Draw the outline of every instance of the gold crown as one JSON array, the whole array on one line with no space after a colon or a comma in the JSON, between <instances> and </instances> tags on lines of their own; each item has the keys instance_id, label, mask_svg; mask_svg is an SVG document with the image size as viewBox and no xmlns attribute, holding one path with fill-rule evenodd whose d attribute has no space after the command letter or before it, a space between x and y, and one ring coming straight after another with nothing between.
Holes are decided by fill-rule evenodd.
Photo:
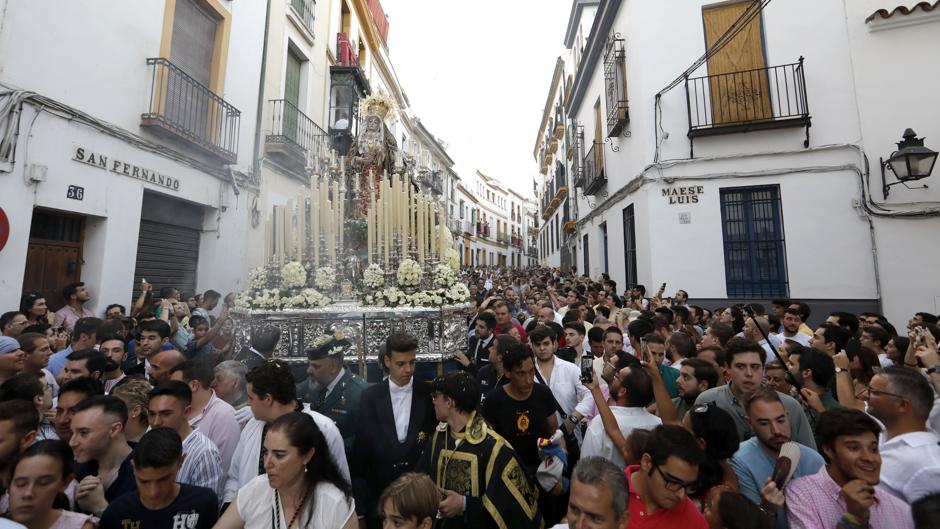
<instances>
[{"instance_id":1,"label":"gold crown","mask_svg":"<svg viewBox=\"0 0 940 529\"><path fill-rule=\"evenodd\" d=\"M367 116L372 115L376 116L385 121L391 117L396 112L396 105L393 99L384 93L376 93L365 98L362 104L363 115Z\"/></svg>"}]
</instances>

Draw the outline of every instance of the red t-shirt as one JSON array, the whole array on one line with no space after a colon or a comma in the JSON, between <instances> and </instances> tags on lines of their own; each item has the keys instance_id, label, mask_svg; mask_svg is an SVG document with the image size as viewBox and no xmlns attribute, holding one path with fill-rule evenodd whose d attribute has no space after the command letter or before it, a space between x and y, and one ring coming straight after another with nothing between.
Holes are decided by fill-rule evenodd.
<instances>
[{"instance_id":1,"label":"red t-shirt","mask_svg":"<svg viewBox=\"0 0 940 529\"><path fill-rule=\"evenodd\" d=\"M526 333L524 329L520 324L510 321L511 325L516 328L520 335L520 343L526 343ZM501 325L497 324L493 334L499 335L500 334L504 334L509 330Z\"/></svg>"},{"instance_id":2,"label":"red t-shirt","mask_svg":"<svg viewBox=\"0 0 940 529\"><path fill-rule=\"evenodd\" d=\"M639 465L631 465L626 468L625 472L629 486L629 504L630 518L627 529L670 529L674 528L689 529L708 529L708 524L702 515L687 496L677 506L671 509L660 509L651 514L647 514L647 508L641 497L636 491L631 479L631 474L640 469Z\"/></svg>"}]
</instances>

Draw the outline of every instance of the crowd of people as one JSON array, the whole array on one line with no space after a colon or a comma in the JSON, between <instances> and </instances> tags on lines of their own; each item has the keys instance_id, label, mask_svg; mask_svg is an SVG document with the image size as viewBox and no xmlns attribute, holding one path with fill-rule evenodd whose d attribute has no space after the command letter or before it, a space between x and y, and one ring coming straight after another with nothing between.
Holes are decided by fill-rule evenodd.
<instances>
[{"instance_id":1,"label":"crowd of people","mask_svg":"<svg viewBox=\"0 0 940 529\"><path fill-rule=\"evenodd\" d=\"M405 331L392 331L379 354L383 378L366 382L358 371L356 347L337 325L322 333L306 352L305 364L277 356L280 328L273 324L239 330L229 314L233 298L212 290L186 297L170 286L156 291L145 281L131 307L111 303L100 315L87 309L93 288L80 282L63 287L64 306L53 313L42 295L27 293L19 307L0 316L0 527L75 529L223 528L412 529L638 529L683 527L689 529L839 529L940 527L940 328L937 315L919 311L902 327L875 313L813 314L810 304L790 298L720 307L696 305L684 289L666 298L666 284L649 294L642 284L620 290L608 276L592 278L538 268L517 270L482 267L462 270L475 309L467 322L466 347L431 365L418 363L418 352L427 347ZM240 333L250 336L242 348L235 337Z\"/></svg>"}]
</instances>

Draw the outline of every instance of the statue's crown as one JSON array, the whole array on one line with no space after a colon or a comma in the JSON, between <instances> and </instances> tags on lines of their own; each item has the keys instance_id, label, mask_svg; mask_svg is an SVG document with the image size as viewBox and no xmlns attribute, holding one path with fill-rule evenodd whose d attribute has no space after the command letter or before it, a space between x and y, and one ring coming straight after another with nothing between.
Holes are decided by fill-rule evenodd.
<instances>
[{"instance_id":1,"label":"statue's crown","mask_svg":"<svg viewBox=\"0 0 940 529\"><path fill-rule=\"evenodd\" d=\"M376 93L365 98L362 104L363 115L367 116L372 115L376 116L385 121L393 115L396 107L395 102L387 95L383 93Z\"/></svg>"}]
</instances>

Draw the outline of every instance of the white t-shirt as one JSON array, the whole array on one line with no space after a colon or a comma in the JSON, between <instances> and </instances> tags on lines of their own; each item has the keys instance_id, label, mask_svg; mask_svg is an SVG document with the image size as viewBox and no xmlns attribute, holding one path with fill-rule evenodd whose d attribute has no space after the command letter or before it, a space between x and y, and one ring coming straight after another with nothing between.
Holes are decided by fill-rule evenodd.
<instances>
[{"instance_id":1,"label":"white t-shirt","mask_svg":"<svg viewBox=\"0 0 940 529\"><path fill-rule=\"evenodd\" d=\"M355 512L354 501L351 497L347 499L339 489L330 483L321 482L316 486L313 499L314 511L311 516L306 511L297 516L301 526L322 529L342 529ZM274 506L274 489L270 487L267 475L263 474L251 480L239 490L235 501L238 513L246 528L259 527L270 527L272 523L272 510ZM276 529L285 529L290 520L286 519L281 505L280 524Z\"/></svg>"}]
</instances>

